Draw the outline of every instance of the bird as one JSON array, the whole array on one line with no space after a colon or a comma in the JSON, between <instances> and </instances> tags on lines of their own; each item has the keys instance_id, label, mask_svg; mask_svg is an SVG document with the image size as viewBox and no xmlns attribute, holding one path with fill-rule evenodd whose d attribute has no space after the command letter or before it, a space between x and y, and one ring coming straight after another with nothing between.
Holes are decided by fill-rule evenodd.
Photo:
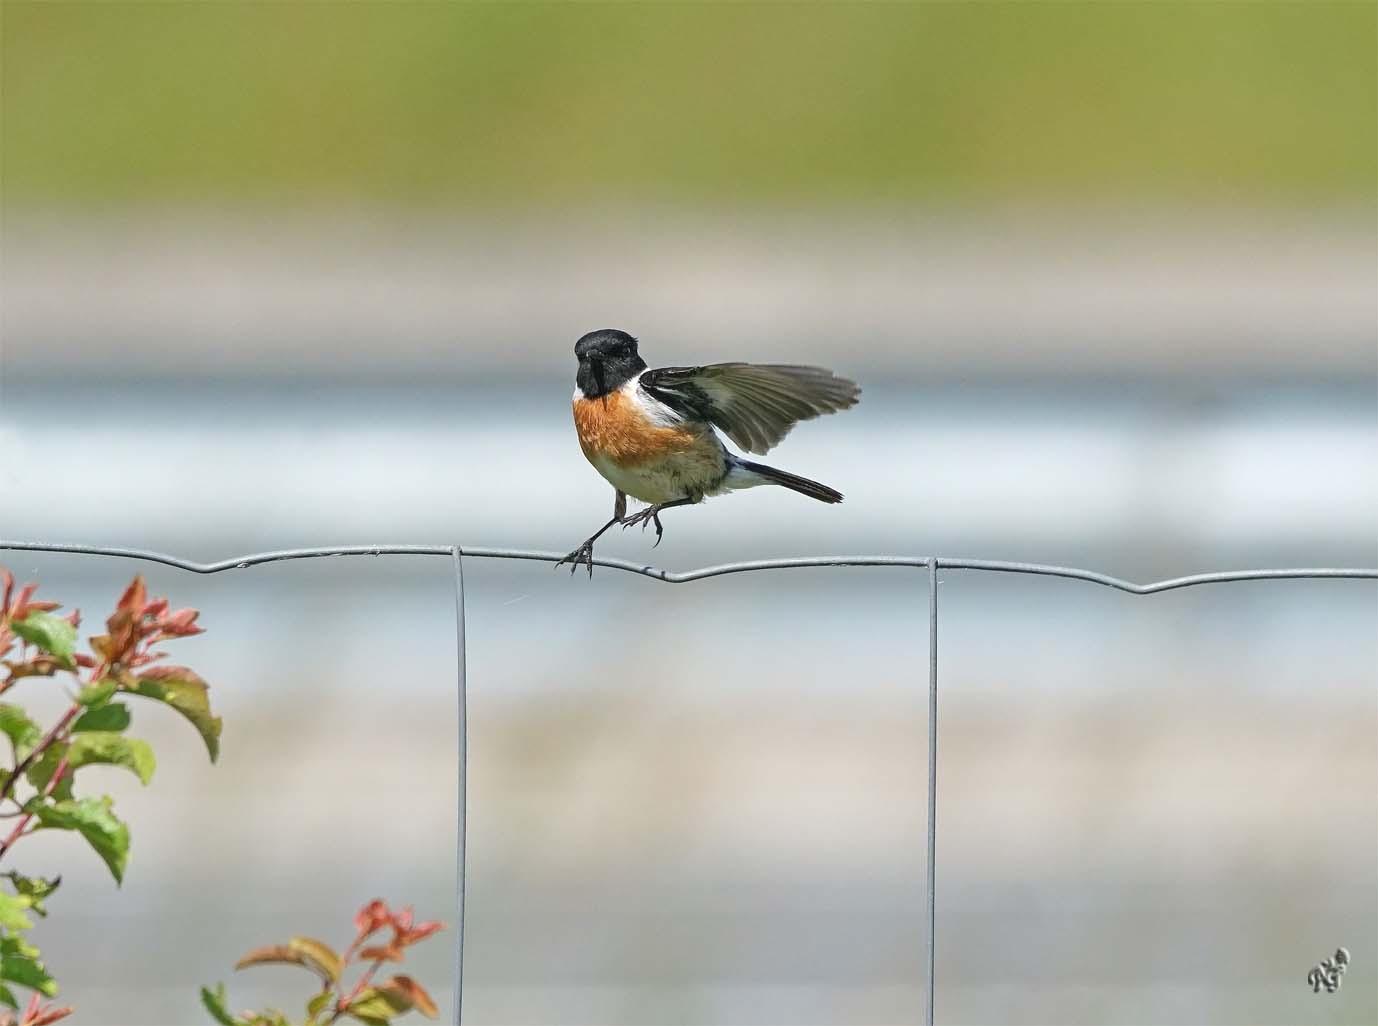
<instances>
[{"instance_id":1,"label":"bird","mask_svg":"<svg viewBox=\"0 0 1378 1026\"><path fill-rule=\"evenodd\" d=\"M718 437L718 429L747 453L764 454L783 439L796 423L850 408L859 401L860 386L821 367L737 362L650 369L639 353L638 340L623 330L601 329L584 334L573 347L578 364L572 404L577 437L585 458L615 488L613 518L555 565L569 564L572 574L584 563L592 577L594 544L610 527L655 524L657 547L664 533L659 514L671 508L698 504L706 498L761 485L777 485L825 503L841 503L844 495L827 485L736 455ZM646 508L627 516L628 496L647 504Z\"/></svg>"}]
</instances>

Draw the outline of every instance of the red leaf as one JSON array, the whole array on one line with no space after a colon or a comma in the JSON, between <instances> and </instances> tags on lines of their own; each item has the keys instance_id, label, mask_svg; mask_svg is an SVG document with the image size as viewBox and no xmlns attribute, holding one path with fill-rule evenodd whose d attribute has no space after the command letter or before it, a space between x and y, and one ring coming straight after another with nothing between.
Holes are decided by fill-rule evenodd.
<instances>
[{"instance_id":1,"label":"red leaf","mask_svg":"<svg viewBox=\"0 0 1378 1026\"><path fill-rule=\"evenodd\" d=\"M399 962L403 960L401 949L397 947L394 942L386 946L372 946L362 949L359 954L361 959L368 961L386 961Z\"/></svg>"},{"instance_id":2,"label":"red leaf","mask_svg":"<svg viewBox=\"0 0 1378 1026\"><path fill-rule=\"evenodd\" d=\"M236 963L236 970L255 965L276 964L291 964L300 966L319 974L328 985L337 983L342 968L339 957L327 944L309 937L294 937L286 945L270 945L258 948L248 953Z\"/></svg>"},{"instance_id":3,"label":"red leaf","mask_svg":"<svg viewBox=\"0 0 1378 1026\"><path fill-rule=\"evenodd\" d=\"M368 936L390 922L392 917L385 903L379 899L375 899L363 907L356 916L354 922L361 937Z\"/></svg>"},{"instance_id":4,"label":"red leaf","mask_svg":"<svg viewBox=\"0 0 1378 1026\"><path fill-rule=\"evenodd\" d=\"M117 609L128 613L132 616L141 613L147 602L146 591L146 586L142 575L136 575L117 604Z\"/></svg>"},{"instance_id":5,"label":"red leaf","mask_svg":"<svg viewBox=\"0 0 1378 1026\"><path fill-rule=\"evenodd\" d=\"M162 618L158 624L164 635L176 637L189 636L205 632L203 628L197 627L193 624L200 613L194 609L186 608L175 612Z\"/></svg>"},{"instance_id":6,"label":"red leaf","mask_svg":"<svg viewBox=\"0 0 1378 1026\"><path fill-rule=\"evenodd\" d=\"M399 940L402 945L407 946L418 942L443 929L445 924L437 921L427 921L419 924L403 933Z\"/></svg>"},{"instance_id":7,"label":"red leaf","mask_svg":"<svg viewBox=\"0 0 1378 1026\"><path fill-rule=\"evenodd\" d=\"M33 582L24 586L14 600L9 609L9 615L12 619L21 620L27 615L30 608L30 599L37 589L38 585Z\"/></svg>"},{"instance_id":8,"label":"red leaf","mask_svg":"<svg viewBox=\"0 0 1378 1026\"><path fill-rule=\"evenodd\" d=\"M26 1021L26 1026L47 1026L64 1018L75 1010L71 1007L49 1007L41 1011L37 1017Z\"/></svg>"},{"instance_id":9,"label":"red leaf","mask_svg":"<svg viewBox=\"0 0 1378 1026\"><path fill-rule=\"evenodd\" d=\"M122 608L115 611L107 621L108 636L103 636L103 643L97 650L108 662L126 662L137 642L137 632L133 614Z\"/></svg>"}]
</instances>

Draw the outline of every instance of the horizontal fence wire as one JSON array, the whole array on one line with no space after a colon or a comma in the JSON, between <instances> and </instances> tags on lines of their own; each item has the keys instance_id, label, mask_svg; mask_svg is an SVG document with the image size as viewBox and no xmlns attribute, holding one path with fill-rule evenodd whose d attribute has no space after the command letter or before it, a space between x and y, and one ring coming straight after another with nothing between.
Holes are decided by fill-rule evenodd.
<instances>
[{"instance_id":1,"label":"horizontal fence wire","mask_svg":"<svg viewBox=\"0 0 1378 1026\"><path fill-rule=\"evenodd\" d=\"M936 927L936 813L938 669L938 571L945 569L1045 576L1085 581L1135 595L1148 595L1205 584L1284 579L1378 579L1378 568L1280 568L1202 573L1139 584L1092 570L1032 563L942 557L862 556L807 557L735 562L676 572L627 560L594 558L591 565L632 573L665 583L680 584L732 574L769 570L836 567L902 567L927 569L929 590L929 696L926 900L926 976L924 1024L934 1023ZM455 960L454 1023L461 1024L464 950L467 799L467 685L463 557L561 563L566 557L558 553L529 550L425 544L391 544L302 548L263 552L207 563L198 562L150 550L74 544L0 540L0 550L96 555L152 562L199 574L213 574L288 560L357 556L412 555L445 556L452 560L455 584L459 752L456 863L457 942Z\"/></svg>"},{"instance_id":2,"label":"horizontal fence wire","mask_svg":"<svg viewBox=\"0 0 1378 1026\"><path fill-rule=\"evenodd\" d=\"M828 567L900 567L968 570L1058 577L1090 582L1141 596L1203 584L1256 580L1321 578L1378 579L1378 568L1304 568L1262 569L1203 573L1140 584L1086 569L1020 562L943 557L858 555L806 557L734 562L678 572L627 560L594 558L593 565L632 573L667 583L679 584L731 574L765 570ZM0 540L0 550L33 551L109 556L153 562L200 574L211 574L287 560L352 556L416 555L452 556L456 549L466 558L522 560L555 563L566 558L564 554L543 551L430 544L391 544L302 548L263 552L206 563L202 563L150 550L73 544Z\"/></svg>"}]
</instances>

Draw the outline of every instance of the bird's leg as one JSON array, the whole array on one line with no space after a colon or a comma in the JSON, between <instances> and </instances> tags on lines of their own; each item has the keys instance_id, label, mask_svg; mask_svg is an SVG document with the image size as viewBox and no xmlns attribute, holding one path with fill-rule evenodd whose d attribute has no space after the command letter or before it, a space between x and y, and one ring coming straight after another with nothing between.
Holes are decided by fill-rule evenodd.
<instances>
[{"instance_id":1,"label":"bird's leg","mask_svg":"<svg viewBox=\"0 0 1378 1026\"><path fill-rule=\"evenodd\" d=\"M613 517L581 545L556 563L555 567L568 562L571 566L572 575L580 563L585 563L591 579L593 566L592 555L594 542L611 527L625 519L627 495L619 490L615 494L615 501Z\"/></svg>"},{"instance_id":2,"label":"bird's leg","mask_svg":"<svg viewBox=\"0 0 1378 1026\"><path fill-rule=\"evenodd\" d=\"M620 521L624 528L640 523L644 532L647 523L653 523L656 530L656 539L653 548L660 543L663 532L663 526L659 517L660 512L670 508L698 503L701 497L684 497L671 501L654 504Z\"/></svg>"}]
</instances>

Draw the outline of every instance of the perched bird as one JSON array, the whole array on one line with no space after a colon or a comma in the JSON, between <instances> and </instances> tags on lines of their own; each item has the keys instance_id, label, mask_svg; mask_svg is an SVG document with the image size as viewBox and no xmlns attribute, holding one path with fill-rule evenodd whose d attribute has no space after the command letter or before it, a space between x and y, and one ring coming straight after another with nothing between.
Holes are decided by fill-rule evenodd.
<instances>
[{"instance_id":1,"label":"perched bird","mask_svg":"<svg viewBox=\"0 0 1378 1026\"><path fill-rule=\"evenodd\" d=\"M569 562L572 572L585 562L591 577L593 544L613 525L655 524L657 546L664 531L659 514L669 508L699 503L706 497L760 485L778 485L826 503L841 503L843 494L825 485L730 453L713 428L717 427L746 452L763 454L780 441L797 422L855 406L861 392L857 384L820 367L738 363L650 369L638 353L638 341L624 331L606 328L583 335L574 346L578 364L572 413L584 456L615 489L614 517L557 564ZM625 503L628 495L650 505L628 517Z\"/></svg>"}]
</instances>

